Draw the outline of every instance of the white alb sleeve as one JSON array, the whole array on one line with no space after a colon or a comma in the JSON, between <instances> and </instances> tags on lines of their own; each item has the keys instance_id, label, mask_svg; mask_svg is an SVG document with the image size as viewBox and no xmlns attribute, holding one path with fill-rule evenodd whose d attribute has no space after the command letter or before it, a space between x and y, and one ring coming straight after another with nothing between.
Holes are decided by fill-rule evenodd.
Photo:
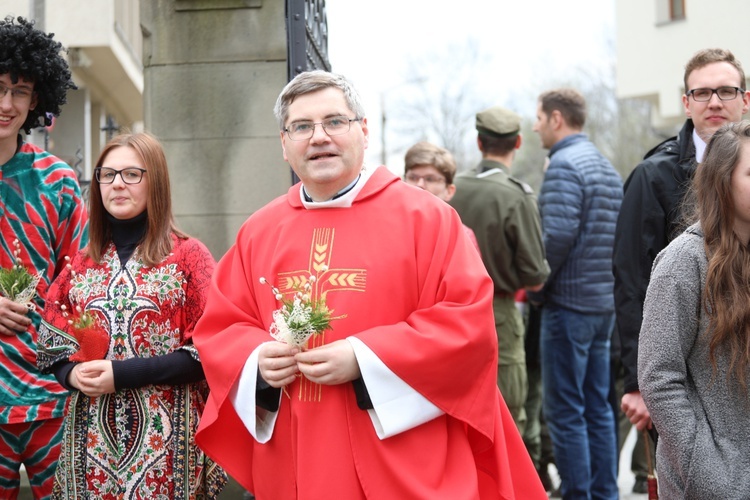
<instances>
[{"instance_id":1,"label":"white alb sleeve","mask_svg":"<svg viewBox=\"0 0 750 500\"><path fill-rule=\"evenodd\" d=\"M258 353L262 343L251 353L246 362L239 379L230 391L229 397L238 415L252 436L260 443L265 443L269 441L272 435L278 413L268 411L256 405L256 396L258 368Z\"/></svg>"},{"instance_id":2,"label":"white alb sleeve","mask_svg":"<svg viewBox=\"0 0 750 500\"><path fill-rule=\"evenodd\" d=\"M444 414L444 412L411 387L388 368L372 350L356 337L348 337L347 339L353 347L358 364L373 407L368 412L378 437L382 440L416 427Z\"/></svg>"}]
</instances>

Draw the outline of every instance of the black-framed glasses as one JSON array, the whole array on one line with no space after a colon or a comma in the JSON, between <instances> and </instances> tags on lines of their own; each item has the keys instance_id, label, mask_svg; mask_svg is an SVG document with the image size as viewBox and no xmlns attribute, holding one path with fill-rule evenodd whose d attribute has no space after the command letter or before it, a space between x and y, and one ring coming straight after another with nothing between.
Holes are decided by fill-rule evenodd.
<instances>
[{"instance_id":1,"label":"black-framed glasses","mask_svg":"<svg viewBox=\"0 0 750 500\"><path fill-rule=\"evenodd\" d=\"M10 91L12 101L16 102L30 100L30 99L34 91L28 88L20 87L12 88L0 83L0 99L4 98Z\"/></svg>"},{"instance_id":2,"label":"black-framed glasses","mask_svg":"<svg viewBox=\"0 0 750 500\"><path fill-rule=\"evenodd\" d=\"M148 170L136 167L130 167L120 170L104 167L97 167L95 170L95 174L97 181L101 184L113 184L118 173L125 184L136 184L141 183L143 176Z\"/></svg>"},{"instance_id":3,"label":"black-framed glasses","mask_svg":"<svg viewBox=\"0 0 750 500\"><path fill-rule=\"evenodd\" d=\"M709 88L699 88L690 90L686 95L693 97L694 101L699 102L706 102L711 100L713 94L716 94L720 100L727 101L735 99L739 93L744 93L745 89L729 86L723 86L715 89Z\"/></svg>"},{"instance_id":4,"label":"black-framed glasses","mask_svg":"<svg viewBox=\"0 0 750 500\"><path fill-rule=\"evenodd\" d=\"M290 139L294 141L301 141L311 139L314 134L315 126L320 125L328 136L343 135L349 131L351 122L361 121L361 118L357 118L351 119L345 116L335 116L324 119L322 122L302 121L292 122L288 127L284 129Z\"/></svg>"}]
</instances>

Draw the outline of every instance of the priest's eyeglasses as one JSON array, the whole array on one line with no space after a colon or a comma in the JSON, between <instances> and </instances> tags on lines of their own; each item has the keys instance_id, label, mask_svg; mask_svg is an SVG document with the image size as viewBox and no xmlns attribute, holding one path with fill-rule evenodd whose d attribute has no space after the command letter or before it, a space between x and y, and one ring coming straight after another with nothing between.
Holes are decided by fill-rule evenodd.
<instances>
[{"instance_id":1,"label":"priest's eyeglasses","mask_svg":"<svg viewBox=\"0 0 750 500\"><path fill-rule=\"evenodd\" d=\"M121 176L122 181L126 184L139 184L147 170L136 167L130 167L120 170L104 167L97 167L95 170L95 174L97 181L101 184L112 184L118 174Z\"/></svg>"},{"instance_id":2,"label":"priest's eyeglasses","mask_svg":"<svg viewBox=\"0 0 750 500\"><path fill-rule=\"evenodd\" d=\"M735 99L740 92L744 93L746 90L738 87L724 86L715 89L707 88L699 88L690 90L686 95L693 97L694 101L699 102L709 102L715 93L721 101L727 101Z\"/></svg>"},{"instance_id":3,"label":"priest's eyeglasses","mask_svg":"<svg viewBox=\"0 0 750 500\"><path fill-rule=\"evenodd\" d=\"M322 122L302 121L292 122L288 127L284 129L290 139L294 141L299 141L308 140L313 137L316 125L320 125L328 136L334 136L346 134L350 129L351 122L361 121L361 118L357 118L351 119L345 116L335 116L324 119Z\"/></svg>"}]
</instances>

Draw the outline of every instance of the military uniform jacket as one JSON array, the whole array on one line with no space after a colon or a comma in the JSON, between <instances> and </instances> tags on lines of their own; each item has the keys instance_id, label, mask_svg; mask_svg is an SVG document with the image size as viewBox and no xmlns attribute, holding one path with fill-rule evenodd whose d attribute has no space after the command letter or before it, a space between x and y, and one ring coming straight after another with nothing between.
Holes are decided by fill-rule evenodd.
<instances>
[{"instance_id":1,"label":"military uniform jacket","mask_svg":"<svg viewBox=\"0 0 750 500\"><path fill-rule=\"evenodd\" d=\"M528 185L510 176L507 167L496 161L483 160L477 170L456 176L456 193L450 203L458 212L464 224L470 227L476 235L483 261L494 283L496 295L512 294L520 288L537 285L544 282L549 273L549 267L546 260L542 238L540 217L535 196Z\"/></svg>"}]
</instances>

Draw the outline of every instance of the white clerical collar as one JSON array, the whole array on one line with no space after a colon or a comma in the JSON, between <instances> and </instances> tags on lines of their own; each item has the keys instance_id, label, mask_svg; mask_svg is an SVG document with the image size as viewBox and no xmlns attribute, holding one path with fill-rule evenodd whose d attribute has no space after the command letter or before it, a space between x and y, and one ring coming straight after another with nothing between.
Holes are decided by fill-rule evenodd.
<instances>
[{"instance_id":1,"label":"white clerical collar","mask_svg":"<svg viewBox=\"0 0 750 500\"><path fill-rule=\"evenodd\" d=\"M696 162L698 163L702 162L703 156L707 145L705 141L700 137L694 128L692 135L695 147L696 156Z\"/></svg>"},{"instance_id":2,"label":"white clerical collar","mask_svg":"<svg viewBox=\"0 0 750 500\"><path fill-rule=\"evenodd\" d=\"M305 186L301 186L299 191L302 204L307 209L338 208L349 208L358 194L365 185L372 173L370 169L363 165L361 172L353 187L346 191L348 187L343 190L344 194L333 199L321 202L307 201L303 188Z\"/></svg>"}]
</instances>

